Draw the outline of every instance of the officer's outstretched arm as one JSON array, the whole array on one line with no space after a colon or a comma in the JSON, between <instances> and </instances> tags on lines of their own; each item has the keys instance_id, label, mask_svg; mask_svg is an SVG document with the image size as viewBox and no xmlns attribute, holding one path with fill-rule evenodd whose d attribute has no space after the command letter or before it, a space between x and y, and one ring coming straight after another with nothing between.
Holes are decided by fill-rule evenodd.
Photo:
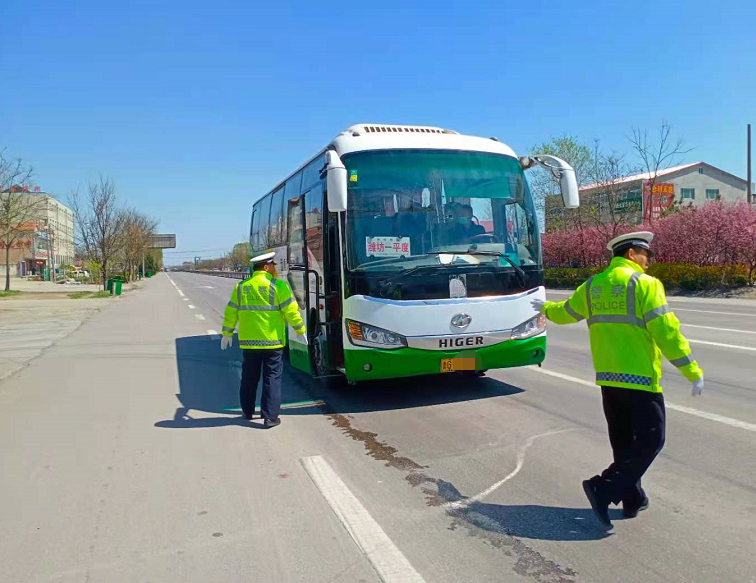
<instances>
[{"instance_id":1,"label":"officer's outstretched arm","mask_svg":"<svg viewBox=\"0 0 756 583\"><path fill-rule=\"evenodd\" d=\"M587 318L588 314L588 310L586 292L586 283L582 283L569 299L561 302L546 302L543 308L542 313L546 316L548 320L557 324L569 324L578 322Z\"/></svg>"},{"instance_id":2,"label":"officer's outstretched arm","mask_svg":"<svg viewBox=\"0 0 756 583\"><path fill-rule=\"evenodd\" d=\"M297 334L301 336L305 334L305 324L300 314L298 305L289 287L285 282L281 282L282 285L276 289L276 298L280 310L286 321L290 324Z\"/></svg>"},{"instance_id":3,"label":"officer's outstretched arm","mask_svg":"<svg viewBox=\"0 0 756 583\"><path fill-rule=\"evenodd\" d=\"M238 314L239 288L241 282L235 285L232 291L230 299L225 309L224 318L222 329L222 335L233 336L234 330L238 321Z\"/></svg>"},{"instance_id":4,"label":"officer's outstretched arm","mask_svg":"<svg viewBox=\"0 0 756 583\"><path fill-rule=\"evenodd\" d=\"M638 285L645 288L640 296L642 317L649 333L665 357L684 375L686 379L692 382L702 378L704 372L693 357L689 343L679 330L681 324L667 303L663 284L655 278L648 276L640 279Z\"/></svg>"}]
</instances>

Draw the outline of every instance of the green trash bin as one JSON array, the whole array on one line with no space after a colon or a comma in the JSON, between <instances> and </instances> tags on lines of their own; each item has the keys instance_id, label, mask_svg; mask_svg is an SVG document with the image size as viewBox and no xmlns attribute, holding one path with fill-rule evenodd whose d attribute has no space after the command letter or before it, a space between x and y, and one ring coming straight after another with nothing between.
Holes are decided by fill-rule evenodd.
<instances>
[{"instance_id":1,"label":"green trash bin","mask_svg":"<svg viewBox=\"0 0 756 583\"><path fill-rule=\"evenodd\" d=\"M108 278L107 283L106 289L112 295L122 295L122 288L123 280L118 277L113 278Z\"/></svg>"}]
</instances>

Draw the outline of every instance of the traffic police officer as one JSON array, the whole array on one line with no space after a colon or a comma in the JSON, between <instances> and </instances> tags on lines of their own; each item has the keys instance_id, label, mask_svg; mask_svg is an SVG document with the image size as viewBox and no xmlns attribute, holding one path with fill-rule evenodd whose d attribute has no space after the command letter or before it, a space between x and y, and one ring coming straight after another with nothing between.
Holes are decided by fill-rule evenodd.
<instances>
[{"instance_id":1,"label":"traffic police officer","mask_svg":"<svg viewBox=\"0 0 756 583\"><path fill-rule=\"evenodd\" d=\"M679 321L668 306L663 285L659 280L645 273L651 253L650 246L653 236L651 232L635 232L614 238L607 246L614 256L608 268L584 282L568 300L560 302L531 301L533 306L555 324L567 324L587 320L593 361L596 372L596 384L601 386L603 404L614 461L603 473L583 482L583 487L595 513L604 526L611 528L608 511L609 503L622 504L624 517L631 518L637 516L638 511L648 507L648 500L641 486L641 478L665 443L665 410L660 381L662 374L662 353L693 385L692 395L700 395L703 389L703 372L692 356L689 344L679 330Z\"/></svg>"},{"instance_id":2,"label":"traffic police officer","mask_svg":"<svg viewBox=\"0 0 756 583\"><path fill-rule=\"evenodd\" d=\"M287 283L276 279L275 252L270 252L251 258L253 276L238 283L234 288L226 308L222 330L221 349L225 351L232 343L234 330L238 321L239 327L238 338L243 354L240 400L244 417L248 420L252 418L255 408L257 389L262 368L263 386L261 401L261 411L266 429L280 425L279 415L281 404L281 381L283 369L283 350L286 340L286 321L300 337L305 335L305 324L299 313L298 305Z\"/></svg>"}]
</instances>

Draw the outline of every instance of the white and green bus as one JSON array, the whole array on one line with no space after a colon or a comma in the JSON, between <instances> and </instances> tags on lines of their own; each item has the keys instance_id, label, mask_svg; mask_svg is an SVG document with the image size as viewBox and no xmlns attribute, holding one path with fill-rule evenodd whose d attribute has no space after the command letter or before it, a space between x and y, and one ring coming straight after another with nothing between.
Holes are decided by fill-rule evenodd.
<instances>
[{"instance_id":1,"label":"white and green bus","mask_svg":"<svg viewBox=\"0 0 756 583\"><path fill-rule=\"evenodd\" d=\"M317 377L345 376L349 382L461 371L472 375L490 369L537 364L544 360L546 349L545 319L532 310L531 299L545 297L538 219L524 170L537 164L548 168L559 182L566 207L578 206L578 193L573 169L563 161L545 154L518 158L511 148L495 139L468 136L436 127L361 124L348 128L253 206L249 244L253 254L270 249L276 251L279 276L288 280L307 324L308 345L288 330L290 364Z\"/></svg>"}]
</instances>

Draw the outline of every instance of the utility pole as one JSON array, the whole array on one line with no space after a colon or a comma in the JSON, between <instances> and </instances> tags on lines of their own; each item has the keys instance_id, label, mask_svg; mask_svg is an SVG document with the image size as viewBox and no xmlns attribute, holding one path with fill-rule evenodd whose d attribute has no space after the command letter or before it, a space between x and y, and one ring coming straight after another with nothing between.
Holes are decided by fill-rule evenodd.
<instances>
[{"instance_id":1,"label":"utility pole","mask_svg":"<svg viewBox=\"0 0 756 583\"><path fill-rule=\"evenodd\" d=\"M749 205L752 204L752 190L751 182L752 184L751 161L751 124L747 124L747 201Z\"/></svg>"},{"instance_id":2,"label":"utility pole","mask_svg":"<svg viewBox=\"0 0 756 583\"><path fill-rule=\"evenodd\" d=\"M52 269L51 272L51 281L56 282L55 269L55 241L54 232L52 228L50 228L49 235L49 245L51 249L50 254L50 261Z\"/></svg>"}]
</instances>

